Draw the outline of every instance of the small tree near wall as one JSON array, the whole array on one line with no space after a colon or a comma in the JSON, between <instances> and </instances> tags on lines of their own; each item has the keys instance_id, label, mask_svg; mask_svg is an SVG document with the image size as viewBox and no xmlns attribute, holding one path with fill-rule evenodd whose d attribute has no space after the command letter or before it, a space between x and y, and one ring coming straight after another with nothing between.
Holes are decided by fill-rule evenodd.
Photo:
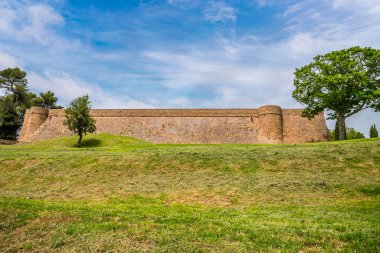
<instances>
[{"instance_id":1,"label":"small tree near wall","mask_svg":"<svg viewBox=\"0 0 380 253\"><path fill-rule=\"evenodd\" d=\"M91 108L90 103L91 105L88 95L87 95L74 99L65 110L66 118L64 124L73 132L79 136L77 147L81 146L83 134L95 132L96 128L95 124L95 120L91 117L90 112Z\"/></svg>"}]
</instances>

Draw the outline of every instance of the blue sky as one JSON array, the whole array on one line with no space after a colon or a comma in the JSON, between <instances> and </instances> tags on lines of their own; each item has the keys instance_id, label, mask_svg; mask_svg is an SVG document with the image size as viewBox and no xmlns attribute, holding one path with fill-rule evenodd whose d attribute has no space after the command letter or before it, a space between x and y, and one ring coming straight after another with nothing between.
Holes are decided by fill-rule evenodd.
<instances>
[{"instance_id":1,"label":"blue sky","mask_svg":"<svg viewBox=\"0 0 380 253\"><path fill-rule=\"evenodd\" d=\"M314 55L358 45L380 48L380 0L307 0L301 1L281 0L183 0L79 1L59 0L43 1L21 0L0 0L0 68L19 66L28 72L29 85L34 92L52 90L59 98L61 104L66 105L74 98L88 93L95 108L253 108L268 104L276 104L286 108L298 108L302 106L291 98L294 69L310 62ZM370 124L375 123L380 126L380 114L368 110L348 119L348 126L357 128L367 134Z\"/></svg>"}]
</instances>

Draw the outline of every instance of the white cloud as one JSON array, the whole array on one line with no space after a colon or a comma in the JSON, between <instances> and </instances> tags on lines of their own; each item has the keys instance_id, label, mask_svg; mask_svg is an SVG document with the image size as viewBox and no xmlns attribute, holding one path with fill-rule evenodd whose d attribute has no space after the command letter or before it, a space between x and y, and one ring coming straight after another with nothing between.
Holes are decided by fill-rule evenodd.
<instances>
[{"instance_id":1,"label":"white cloud","mask_svg":"<svg viewBox=\"0 0 380 253\"><path fill-rule=\"evenodd\" d=\"M10 8L9 4L8 4L5 2L1 2L0 5L0 31L4 32L8 32L12 30L12 25L15 19L16 19L16 15L15 11Z\"/></svg>"},{"instance_id":2,"label":"white cloud","mask_svg":"<svg viewBox=\"0 0 380 253\"><path fill-rule=\"evenodd\" d=\"M187 9L192 8L198 5L200 3L196 0L167 0L167 3L183 9Z\"/></svg>"},{"instance_id":3,"label":"white cloud","mask_svg":"<svg viewBox=\"0 0 380 253\"><path fill-rule=\"evenodd\" d=\"M204 10L203 15L206 20L213 22L221 22L234 21L236 20L236 16L237 10L233 7L228 5L222 1L221 1L216 2L214 1L209 3L208 7Z\"/></svg>"},{"instance_id":4,"label":"white cloud","mask_svg":"<svg viewBox=\"0 0 380 253\"><path fill-rule=\"evenodd\" d=\"M375 14L376 13L380 13L380 5L378 0L333 0L332 6L336 9L342 8L345 9L359 11L359 10Z\"/></svg>"},{"instance_id":5,"label":"white cloud","mask_svg":"<svg viewBox=\"0 0 380 253\"><path fill-rule=\"evenodd\" d=\"M54 9L50 5L43 3L37 3L26 1L13 1L3 0L0 4L0 31L2 34L2 39L7 39L12 41L16 41L24 43L29 42L34 42L40 45L58 48L65 47L72 47L80 43L77 41L68 41L57 34L54 30L54 28L64 25L64 19L61 14Z\"/></svg>"},{"instance_id":6,"label":"white cloud","mask_svg":"<svg viewBox=\"0 0 380 253\"><path fill-rule=\"evenodd\" d=\"M28 36L32 37L38 42L42 44L46 44L50 42L49 38L45 37L50 34L49 33L50 26L63 24L63 19L61 15L49 6L44 4L38 4L34 5L30 5L26 7L23 11L26 15L18 18L25 18L25 23L20 26L20 32Z\"/></svg>"},{"instance_id":7,"label":"white cloud","mask_svg":"<svg viewBox=\"0 0 380 253\"><path fill-rule=\"evenodd\" d=\"M46 71L41 74L34 72L29 72L27 77L29 81L29 85L32 90L37 91L43 91L50 90L60 97L61 102L67 104L71 100L77 97L82 95L89 94L92 89L90 88L91 86L86 83L78 78L74 78L67 74L60 72Z\"/></svg>"},{"instance_id":8,"label":"white cloud","mask_svg":"<svg viewBox=\"0 0 380 253\"><path fill-rule=\"evenodd\" d=\"M93 104L94 108L153 108L154 106L142 101L134 100L127 96L117 95L111 94L97 84L88 83L80 79L63 72L58 72L46 70L41 74L32 71L28 71L28 76L27 76L31 90L38 93L42 91L52 91L59 99L59 103L63 105L68 105L69 102L75 98L81 96L88 94Z\"/></svg>"},{"instance_id":9,"label":"white cloud","mask_svg":"<svg viewBox=\"0 0 380 253\"><path fill-rule=\"evenodd\" d=\"M291 53L294 58L302 59L310 59L317 54L322 54L337 48L344 48L346 44L348 46L352 41L345 43L344 41L336 42L325 39L321 36L315 36L311 33L307 33L300 32L302 33L297 33L290 38L287 44L289 47Z\"/></svg>"},{"instance_id":10,"label":"white cloud","mask_svg":"<svg viewBox=\"0 0 380 253\"><path fill-rule=\"evenodd\" d=\"M266 0L256 0L256 2L257 2L259 6L264 6L268 4L268 1Z\"/></svg>"},{"instance_id":11,"label":"white cloud","mask_svg":"<svg viewBox=\"0 0 380 253\"><path fill-rule=\"evenodd\" d=\"M380 34L377 32L380 28L380 16L378 12L380 11L380 1L374 0L364 0L362 1L348 0L322 1L312 0L304 1L288 6L284 13L286 20L286 28L289 33L309 33L316 37L324 39L342 44L343 41L360 44L367 43L376 44L380 39Z\"/></svg>"},{"instance_id":12,"label":"white cloud","mask_svg":"<svg viewBox=\"0 0 380 253\"><path fill-rule=\"evenodd\" d=\"M150 69L158 74L156 75L165 77L161 84L171 90L193 90L193 91L205 89L210 90L209 98L202 100L197 99L191 104L200 107L238 107L242 106L249 107L259 106L266 103L281 103L285 105L289 105L293 102L290 97L292 76L292 69L287 67L272 66L268 67L260 66L257 62L266 52L262 52L255 57L254 53L257 49L254 47L248 49L248 45L242 44L241 47L251 51L252 58L250 62L245 62L240 59L230 60L220 53L224 48L217 48L212 51L187 54L183 55L159 52L146 52L146 57L150 57L153 61ZM286 99L278 99L283 97L286 93ZM215 57L220 54L221 58Z\"/></svg>"},{"instance_id":13,"label":"white cloud","mask_svg":"<svg viewBox=\"0 0 380 253\"><path fill-rule=\"evenodd\" d=\"M3 52L0 51L0 69L19 67L23 66L22 65L22 63L17 59L11 55L7 53Z\"/></svg>"}]
</instances>

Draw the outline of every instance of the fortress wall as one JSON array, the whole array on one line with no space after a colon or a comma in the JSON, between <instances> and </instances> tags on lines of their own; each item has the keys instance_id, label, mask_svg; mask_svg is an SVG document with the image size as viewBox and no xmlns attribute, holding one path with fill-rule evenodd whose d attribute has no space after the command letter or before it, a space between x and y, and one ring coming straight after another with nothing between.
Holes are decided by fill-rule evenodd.
<instances>
[{"instance_id":1,"label":"fortress wall","mask_svg":"<svg viewBox=\"0 0 380 253\"><path fill-rule=\"evenodd\" d=\"M100 116L94 117L96 121L97 133L110 133L122 135L126 135L145 140L154 143L258 143L257 124L257 117L252 118L247 116L227 117L217 116L219 117L172 117L161 116L157 117L148 116L140 117L131 116L125 117L117 117ZM71 133L63 124L64 116L54 116L48 118L41 126L38 130L33 133L28 139L21 139L20 142L27 142L71 135Z\"/></svg>"},{"instance_id":2,"label":"fortress wall","mask_svg":"<svg viewBox=\"0 0 380 253\"><path fill-rule=\"evenodd\" d=\"M300 117L299 111L291 110L283 110L277 106L265 106L258 109L141 109L109 110L97 109L90 111L96 121L97 133L110 133L130 136L154 143L278 143L293 143L325 140L321 132L328 131L323 116L311 121ZM27 111L22 132L19 139L20 142L29 142L63 136L73 135L63 124L65 112L60 109L49 110L45 121L41 122L43 118L38 119L31 117L33 109ZM31 123L34 127L27 127Z\"/></svg>"},{"instance_id":3,"label":"fortress wall","mask_svg":"<svg viewBox=\"0 0 380 253\"><path fill-rule=\"evenodd\" d=\"M103 117L243 117L258 116L258 109L92 109L91 114L94 118ZM64 117L65 115L64 110L60 109L49 109L49 117L59 116Z\"/></svg>"},{"instance_id":4,"label":"fortress wall","mask_svg":"<svg viewBox=\"0 0 380 253\"><path fill-rule=\"evenodd\" d=\"M263 106L258 109L258 119L259 143L283 143L283 126L282 111L281 107L277 106L269 105L271 106Z\"/></svg>"},{"instance_id":5,"label":"fortress wall","mask_svg":"<svg viewBox=\"0 0 380 253\"><path fill-rule=\"evenodd\" d=\"M41 107L31 107L33 108L27 110L24 116L24 123L21 130L19 138L19 140L28 139L30 135L36 131L46 120L48 116L49 110Z\"/></svg>"},{"instance_id":6,"label":"fortress wall","mask_svg":"<svg viewBox=\"0 0 380 253\"><path fill-rule=\"evenodd\" d=\"M282 109L283 117L283 142L286 143L312 142L324 141L328 140L328 130L324 116L324 114L322 113L309 120L309 119L301 116L303 109Z\"/></svg>"}]
</instances>

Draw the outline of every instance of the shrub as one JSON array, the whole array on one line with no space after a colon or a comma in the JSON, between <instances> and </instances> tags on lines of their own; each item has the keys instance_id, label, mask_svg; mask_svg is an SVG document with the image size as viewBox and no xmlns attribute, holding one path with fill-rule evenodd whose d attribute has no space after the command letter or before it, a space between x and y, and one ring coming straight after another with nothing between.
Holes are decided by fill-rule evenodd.
<instances>
[{"instance_id":1,"label":"shrub","mask_svg":"<svg viewBox=\"0 0 380 253\"><path fill-rule=\"evenodd\" d=\"M375 124L371 126L370 131L370 138L378 138L378 130L376 128Z\"/></svg>"},{"instance_id":2,"label":"shrub","mask_svg":"<svg viewBox=\"0 0 380 253\"><path fill-rule=\"evenodd\" d=\"M347 139L358 139L365 138L364 134L358 131L357 131L353 128L346 128L346 133ZM331 141L338 140L337 136L336 135L336 129L330 129L329 132L329 140Z\"/></svg>"}]
</instances>

